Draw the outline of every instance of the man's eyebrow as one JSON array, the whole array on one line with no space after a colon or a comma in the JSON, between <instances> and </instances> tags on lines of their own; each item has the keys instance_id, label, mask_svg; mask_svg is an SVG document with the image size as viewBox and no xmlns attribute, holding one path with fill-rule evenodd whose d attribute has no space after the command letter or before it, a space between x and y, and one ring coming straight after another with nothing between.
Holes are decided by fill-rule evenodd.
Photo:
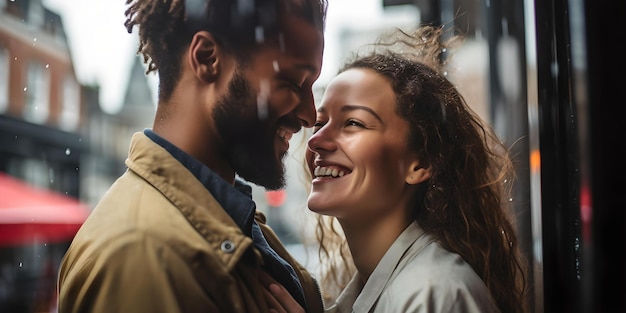
<instances>
[{"instance_id":1,"label":"man's eyebrow","mask_svg":"<svg viewBox=\"0 0 626 313\"><path fill-rule=\"evenodd\" d=\"M363 110L370 113L372 115L382 123L383 122L379 115L372 109L370 107L358 105L345 105L341 107L341 112L346 112L350 111ZM325 108L323 107L319 107L317 111L319 113L323 113L325 112Z\"/></svg>"}]
</instances>

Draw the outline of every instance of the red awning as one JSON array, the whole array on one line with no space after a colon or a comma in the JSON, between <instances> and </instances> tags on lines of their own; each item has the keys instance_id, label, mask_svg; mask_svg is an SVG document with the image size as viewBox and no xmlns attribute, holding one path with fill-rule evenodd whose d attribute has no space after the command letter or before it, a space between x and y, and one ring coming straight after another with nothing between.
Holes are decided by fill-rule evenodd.
<instances>
[{"instance_id":1,"label":"red awning","mask_svg":"<svg viewBox=\"0 0 626 313\"><path fill-rule=\"evenodd\" d=\"M37 243L50 243L66 241L70 241L76 233L90 212L88 207L75 198L48 190L37 188L9 175L0 172L0 246L10 246Z\"/></svg>"}]
</instances>

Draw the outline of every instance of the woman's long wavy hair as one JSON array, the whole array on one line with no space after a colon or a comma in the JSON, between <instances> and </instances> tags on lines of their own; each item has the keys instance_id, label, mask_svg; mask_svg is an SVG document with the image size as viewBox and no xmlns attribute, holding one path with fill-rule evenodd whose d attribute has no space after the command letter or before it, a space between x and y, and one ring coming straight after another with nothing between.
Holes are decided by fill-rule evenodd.
<instances>
[{"instance_id":1,"label":"woman's long wavy hair","mask_svg":"<svg viewBox=\"0 0 626 313\"><path fill-rule=\"evenodd\" d=\"M413 216L421 228L436 238L444 248L461 256L484 281L502 312L526 312L528 306L527 291L527 264L520 251L515 226L515 216L512 211L510 196L514 171L508 150L499 139L494 130L469 107L462 96L447 78L446 67L448 49L462 38L458 35L446 37L442 27L422 26L412 34L399 30L373 45L366 46L365 55L358 54L338 72L353 68L364 68L374 70L389 81L397 97L397 113L411 124L408 144L417 152L422 163L430 168L432 177L421 185L415 196L417 205L412 209ZM333 301L355 271L345 239L335 218L319 215L316 233L320 246L320 263L324 265L321 284L326 301Z\"/></svg>"}]
</instances>

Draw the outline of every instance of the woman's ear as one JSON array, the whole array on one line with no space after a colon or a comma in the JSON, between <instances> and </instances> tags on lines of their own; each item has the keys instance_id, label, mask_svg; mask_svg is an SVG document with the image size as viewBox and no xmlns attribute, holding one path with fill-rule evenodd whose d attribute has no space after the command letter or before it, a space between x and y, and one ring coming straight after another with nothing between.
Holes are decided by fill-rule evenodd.
<instances>
[{"instance_id":1,"label":"woman's ear","mask_svg":"<svg viewBox=\"0 0 626 313\"><path fill-rule=\"evenodd\" d=\"M216 80L219 72L219 62L220 60L218 56L219 47L216 40L211 33L204 31L195 33L191 41L187 55L188 61L192 70L196 77L204 82L209 83Z\"/></svg>"},{"instance_id":2,"label":"woman's ear","mask_svg":"<svg viewBox=\"0 0 626 313\"><path fill-rule=\"evenodd\" d=\"M413 161L408 169L407 174L405 180L407 184L414 185L421 183L429 179L431 176L430 168L425 168L420 166L420 161Z\"/></svg>"}]
</instances>

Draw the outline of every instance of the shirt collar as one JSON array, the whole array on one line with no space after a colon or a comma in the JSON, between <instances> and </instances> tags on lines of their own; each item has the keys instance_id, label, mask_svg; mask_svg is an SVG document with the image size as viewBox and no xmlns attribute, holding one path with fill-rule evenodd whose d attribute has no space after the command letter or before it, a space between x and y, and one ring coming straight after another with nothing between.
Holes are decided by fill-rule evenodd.
<instances>
[{"instance_id":1,"label":"shirt collar","mask_svg":"<svg viewBox=\"0 0 626 313\"><path fill-rule=\"evenodd\" d=\"M144 134L165 149L176 159L182 164L210 191L213 196L234 221L242 230L246 235L251 236L252 230L252 225L256 208L254 201L252 199L252 187L236 177L234 186L230 184L205 165L164 138L160 136L150 129L145 129Z\"/></svg>"},{"instance_id":2,"label":"shirt collar","mask_svg":"<svg viewBox=\"0 0 626 313\"><path fill-rule=\"evenodd\" d=\"M379 298L403 256L420 237L425 234L424 230L418 226L416 222L412 222L400 235L389 248L363 286L358 271L355 275L342 294L343 301L338 298L338 306L346 308L347 304L353 303L352 308L352 312L369 312Z\"/></svg>"}]
</instances>

